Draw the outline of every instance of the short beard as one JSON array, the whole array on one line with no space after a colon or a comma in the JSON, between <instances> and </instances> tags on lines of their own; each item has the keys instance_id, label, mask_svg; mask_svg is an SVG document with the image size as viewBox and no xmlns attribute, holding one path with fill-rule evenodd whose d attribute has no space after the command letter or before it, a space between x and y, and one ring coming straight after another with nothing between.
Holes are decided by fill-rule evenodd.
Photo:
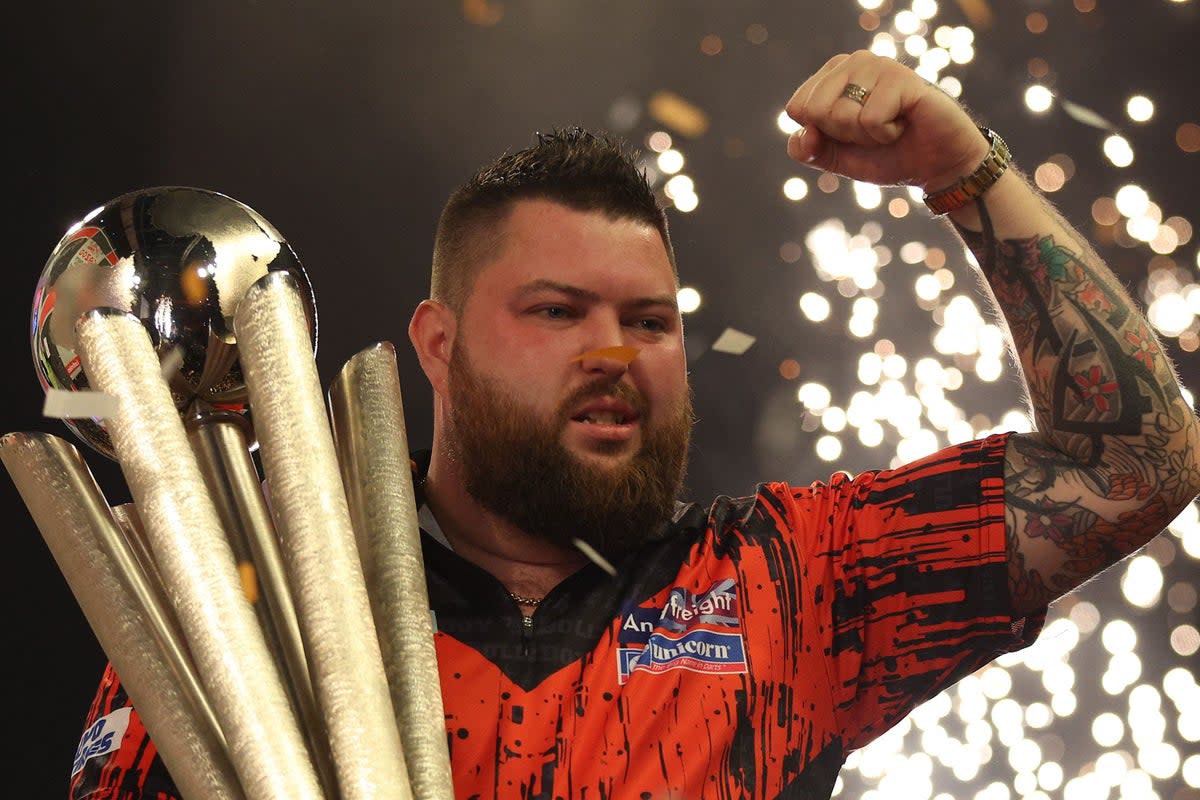
<instances>
[{"instance_id":1,"label":"short beard","mask_svg":"<svg viewBox=\"0 0 1200 800\"><path fill-rule=\"evenodd\" d=\"M608 378L582 387L563 402L552 420L545 422L473 368L461 337L452 351L448 381L452 408L446 428L448 454L461 471L467 492L482 506L532 536L561 547L574 547L575 538L585 541L609 559L615 559L662 535L666 523L672 518L683 483L692 422L691 390L675 409L662 409L663 417L651 427L643 398L626 384ZM573 410L594 397L616 397L638 409L643 435L642 447L623 465L606 468L583 462L564 447L560 438Z\"/></svg>"}]
</instances>

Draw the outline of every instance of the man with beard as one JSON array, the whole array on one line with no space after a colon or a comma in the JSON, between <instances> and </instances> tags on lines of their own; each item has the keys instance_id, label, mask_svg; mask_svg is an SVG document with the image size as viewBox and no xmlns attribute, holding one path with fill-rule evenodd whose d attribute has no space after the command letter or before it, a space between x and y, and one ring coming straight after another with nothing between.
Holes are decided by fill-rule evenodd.
<instances>
[{"instance_id":1,"label":"man with beard","mask_svg":"<svg viewBox=\"0 0 1200 800\"><path fill-rule=\"evenodd\" d=\"M417 461L426 569L456 795L493 798L827 798L846 754L876 738L920 703L998 656L1034 641L1049 603L1149 541L1200 491L1196 419L1147 323L1102 261L1008 163L1007 146L946 95L895 61L860 52L834 58L798 89L786 108L804 128L787 143L795 160L857 180L923 186L930 209L948 217L977 256L1026 376L1038 430L956 445L907 466L801 486L769 482L706 506L677 504L692 420L674 262L665 217L631 158L609 140L581 131L556 132L484 169L450 197L438 226L431 295L413 315L409 335L436 395L433 448ZM134 713L112 751L83 761L73 780L73 798L168 798L175 791ZM89 723L128 705L110 669Z\"/></svg>"}]
</instances>

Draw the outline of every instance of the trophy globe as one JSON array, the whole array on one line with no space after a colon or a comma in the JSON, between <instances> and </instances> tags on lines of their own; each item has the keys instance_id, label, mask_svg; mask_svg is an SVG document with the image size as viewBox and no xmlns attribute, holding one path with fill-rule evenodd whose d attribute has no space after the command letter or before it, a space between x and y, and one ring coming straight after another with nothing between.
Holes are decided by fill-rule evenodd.
<instances>
[{"instance_id":1,"label":"trophy globe","mask_svg":"<svg viewBox=\"0 0 1200 800\"><path fill-rule=\"evenodd\" d=\"M31 318L31 346L37 374L44 390L86 391L91 388L77 351L74 327L81 314L106 307L130 314L143 324L159 356L176 407L185 418L200 419L213 414L233 414L249 421L248 395L238 357L233 321L238 304L252 284L272 271L289 272L300 288L315 354L317 335L315 303L308 277L290 245L270 223L248 206L220 193L189 187L167 186L129 192L108 202L71 227L50 254L36 287ZM103 419L89 417L63 420L76 435L101 454L117 460Z\"/></svg>"}]
</instances>

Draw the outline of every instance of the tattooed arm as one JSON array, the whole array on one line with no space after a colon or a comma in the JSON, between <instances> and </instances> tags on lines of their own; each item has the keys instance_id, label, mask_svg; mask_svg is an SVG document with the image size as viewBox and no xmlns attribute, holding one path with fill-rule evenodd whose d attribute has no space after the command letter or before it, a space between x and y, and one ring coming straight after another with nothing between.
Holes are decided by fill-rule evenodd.
<instances>
[{"instance_id":1,"label":"tattooed arm","mask_svg":"<svg viewBox=\"0 0 1200 800\"><path fill-rule=\"evenodd\" d=\"M1011 167L978 201L950 214L951 222L976 255L997 307L1010 329L1013 351L1022 366L1037 432L1011 437L1006 457L1006 503L1012 597L1018 609L1027 613L1048 604L1151 540L1200 492L1200 424L1184 399L1172 367L1147 322L1115 276L1069 224ZM811 166L879 184L911 184L934 192L973 172L990 148L964 107L898 62L861 51L834 57L795 92L786 109L805 128L788 140L789 155Z\"/></svg>"},{"instance_id":2,"label":"tattooed arm","mask_svg":"<svg viewBox=\"0 0 1200 800\"><path fill-rule=\"evenodd\" d=\"M1006 498L1012 594L1019 608L1028 611L1049 603L1145 544L1160 532L1200 491L1197 419L1183 397L1174 370L1144 316L1097 254L1013 169L974 205L954 214L954 225L975 254L1011 334L1013 350L1024 372L1037 432L1011 438L1006 457Z\"/></svg>"}]
</instances>

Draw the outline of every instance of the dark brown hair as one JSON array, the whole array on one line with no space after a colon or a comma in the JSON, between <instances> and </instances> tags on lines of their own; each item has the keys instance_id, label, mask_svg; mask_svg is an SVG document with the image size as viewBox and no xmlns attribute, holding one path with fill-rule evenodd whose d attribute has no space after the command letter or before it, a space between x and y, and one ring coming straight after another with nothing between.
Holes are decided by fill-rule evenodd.
<instances>
[{"instance_id":1,"label":"dark brown hair","mask_svg":"<svg viewBox=\"0 0 1200 800\"><path fill-rule=\"evenodd\" d=\"M665 212L659 204L643 170L637 169L636 156L622 141L577 127L536 134L536 143L528 148L504 155L482 169L452 193L444 207L438 223L432 264L431 297L460 314L478 269L496 255L502 243L501 231L515 202L527 199L546 199L580 211L602 211L614 218L626 218L652 225L659 231L673 269L675 265Z\"/></svg>"}]
</instances>

